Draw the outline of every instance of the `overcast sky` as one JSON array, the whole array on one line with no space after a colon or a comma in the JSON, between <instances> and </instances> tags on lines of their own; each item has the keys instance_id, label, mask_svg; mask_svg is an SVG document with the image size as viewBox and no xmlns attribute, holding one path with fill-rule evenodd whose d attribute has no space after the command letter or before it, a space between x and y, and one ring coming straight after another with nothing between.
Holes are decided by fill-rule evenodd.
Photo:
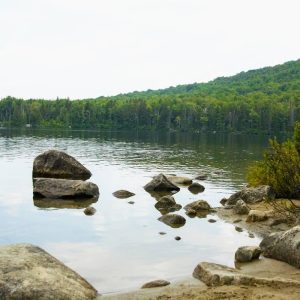
<instances>
[{"instance_id":1,"label":"overcast sky","mask_svg":"<svg viewBox=\"0 0 300 300\"><path fill-rule=\"evenodd\" d=\"M232 75L238 72L281 63L300 58L300 41L299 37L300 23L300 0L294 0L0 0L0 98L8 95L25 98L54 98L59 97L84 98L116 94L130 91L163 88L180 84L209 81L219 76Z\"/></svg>"}]
</instances>

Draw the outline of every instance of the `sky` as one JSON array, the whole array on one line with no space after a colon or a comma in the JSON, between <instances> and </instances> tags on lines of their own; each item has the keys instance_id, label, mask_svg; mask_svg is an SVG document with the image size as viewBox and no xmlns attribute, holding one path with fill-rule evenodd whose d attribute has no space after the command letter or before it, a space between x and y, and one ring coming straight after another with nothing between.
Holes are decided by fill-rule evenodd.
<instances>
[{"instance_id":1,"label":"sky","mask_svg":"<svg viewBox=\"0 0 300 300\"><path fill-rule=\"evenodd\" d=\"M32 98L54 99L58 97L76 99L113 95L132 91L163 88L180 84L209 81L217 77L233 75L239 72L282 63L300 58L299 19L300 0L25 0L0 0L0 97L13 96L27 99Z\"/></svg>"}]
</instances>

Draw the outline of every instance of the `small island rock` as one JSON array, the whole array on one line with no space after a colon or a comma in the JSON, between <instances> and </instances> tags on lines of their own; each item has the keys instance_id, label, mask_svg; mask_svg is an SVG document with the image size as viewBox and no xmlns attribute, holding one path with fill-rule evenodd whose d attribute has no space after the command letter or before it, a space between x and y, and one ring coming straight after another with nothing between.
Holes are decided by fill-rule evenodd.
<instances>
[{"instance_id":1,"label":"small island rock","mask_svg":"<svg viewBox=\"0 0 300 300\"><path fill-rule=\"evenodd\" d=\"M125 190L120 190L116 191L112 194L117 198L123 199L128 198L134 196L135 194L129 191Z\"/></svg>"},{"instance_id":2,"label":"small island rock","mask_svg":"<svg viewBox=\"0 0 300 300\"><path fill-rule=\"evenodd\" d=\"M96 213L96 209L93 207L86 207L88 208L84 209L84 214L90 216L95 214Z\"/></svg>"},{"instance_id":3,"label":"small island rock","mask_svg":"<svg viewBox=\"0 0 300 300\"><path fill-rule=\"evenodd\" d=\"M186 219L180 215L174 214L168 214L161 216L158 220L173 228L178 228L184 226L186 222Z\"/></svg>"},{"instance_id":4,"label":"small island rock","mask_svg":"<svg viewBox=\"0 0 300 300\"><path fill-rule=\"evenodd\" d=\"M144 189L149 192L155 192L174 191L179 191L180 189L180 188L167 179L166 175L160 174L156 176L149 182L149 183L144 186Z\"/></svg>"},{"instance_id":5,"label":"small island rock","mask_svg":"<svg viewBox=\"0 0 300 300\"><path fill-rule=\"evenodd\" d=\"M188 188L191 193L196 194L203 192L205 189L206 188L202 185L198 183L195 182L191 184Z\"/></svg>"}]
</instances>

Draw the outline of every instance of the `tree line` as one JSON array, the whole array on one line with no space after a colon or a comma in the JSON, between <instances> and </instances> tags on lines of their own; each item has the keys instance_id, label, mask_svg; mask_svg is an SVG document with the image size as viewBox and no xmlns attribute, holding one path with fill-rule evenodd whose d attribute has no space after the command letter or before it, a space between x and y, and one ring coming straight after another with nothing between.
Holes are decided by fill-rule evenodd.
<instances>
[{"instance_id":1,"label":"tree line","mask_svg":"<svg viewBox=\"0 0 300 300\"><path fill-rule=\"evenodd\" d=\"M134 129L212 131L270 132L275 131L286 131L293 128L295 122L300 119L300 60L281 65L241 73L231 77L222 77L206 83L182 85L161 90L150 90L143 92L136 92L109 97L101 97L93 99L74 100L64 99L51 100L37 99L24 100L8 96L0 101L0 126L22 127L29 123L31 127L48 128L101 129Z\"/></svg>"}]
</instances>

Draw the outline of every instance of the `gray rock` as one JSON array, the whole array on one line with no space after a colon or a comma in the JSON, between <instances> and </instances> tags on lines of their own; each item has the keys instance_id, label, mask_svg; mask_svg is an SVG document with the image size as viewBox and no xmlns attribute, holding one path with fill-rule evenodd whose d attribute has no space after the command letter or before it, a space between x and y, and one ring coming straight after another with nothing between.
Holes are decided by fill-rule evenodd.
<instances>
[{"instance_id":1,"label":"gray rock","mask_svg":"<svg viewBox=\"0 0 300 300\"><path fill-rule=\"evenodd\" d=\"M211 208L207 201L203 200L197 200L185 206L184 209L187 211L192 210L196 212L197 213L203 211L207 211L211 210Z\"/></svg>"},{"instance_id":2,"label":"gray rock","mask_svg":"<svg viewBox=\"0 0 300 300\"><path fill-rule=\"evenodd\" d=\"M213 223L218 222L214 219L208 219L209 224L210 223Z\"/></svg>"},{"instance_id":3,"label":"gray rock","mask_svg":"<svg viewBox=\"0 0 300 300\"><path fill-rule=\"evenodd\" d=\"M237 214L241 215L245 215L249 213L250 210L246 204L243 200L238 200L235 205L233 209L233 211Z\"/></svg>"},{"instance_id":4,"label":"gray rock","mask_svg":"<svg viewBox=\"0 0 300 300\"><path fill-rule=\"evenodd\" d=\"M129 202L127 203L132 205L136 202L132 201L128 201Z\"/></svg>"},{"instance_id":5,"label":"gray rock","mask_svg":"<svg viewBox=\"0 0 300 300\"><path fill-rule=\"evenodd\" d=\"M189 177L173 176L166 176L168 180L172 182L174 184L188 185L192 184L192 179L188 178Z\"/></svg>"},{"instance_id":6,"label":"gray rock","mask_svg":"<svg viewBox=\"0 0 300 300\"><path fill-rule=\"evenodd\" d=\"M268 214L266 212L258 210L250 210L250 211L247 217L246 222L259 222L264 221L268 219Z\"/></svg>"},{"instance_id":7,"label":"gray rock","mask_svg":"<svg viewBox=\"0 0 300 300\"><path fill-rule=\"evenodd\" d=\"M191 193L196 194L203 192L205 189L205 187L204 186L200 184L195 182L196 183L192 183L188 188Z\"/></svg>"},{"instance_id":8,"label":"gray rock","mask_svg":"<svg viewBox=\"0 0 300 300\"><path fill-rule=\"evenodd\" d=\"M165 280L155 280L144 284L141 288L143 289L146 288L150 288L161 287L166 286L170 284L170 282Z\"/></svg>"},{"instance_id":9,"label":"gray rock","mask_svg":"<svg viewBox=\"0 0 300 300\"><path fill-rule=\"evenodd\" d=\"M17 244L13 245L0 247L0 299L15 300L83 300L94 299L98 292L84 279L74 271L64 265L58 260L40 248L29 244Z\"/></svg>"},{"instance_id":10,"label":"gray rock","mask_svg":"<svg viewBox=\"0 0 300 300\"><path fill-rule=\"evenodd\" d=\"M237 201L241 199L242 200L246 203L255 203L260 202L264 200L272 200L275 198L275 194L271 188L270 186L261 186L257 187L248 187L244 188L240 191L237 192L229 197L226 203L226 204L231 205L235 205Z\"/></svg>"},{"instance_id":11,"label":"gray rock","mask_svg":"<svg viewBox=\"0 0 300 300\"><path fill-rule=\"evenodd\" d=\"M95 214L96 213L96 209L93 207L88 207L84 210L84 214L90 216Z\"/></svg>"},{"instance_id":12,"label":"gray rock","mask_svg":"<svg viewBox=\"0 0 300 300\"><path fill-rule=\"evenodd\" d=\"M73 157L62 151L53 150L49 150L41 154L36 157L33 163L33 172L32 174L33 178L37 177L50 178L73 179L77 179L86 180L91 177L92 173Z\"/></svg>"},{"instance_id":13,"label":"gray rock","mask_svg":"<svg viewBox=\"0 0 300 300\"><path fill-rule=\"evenodd\" d=\"M77 199L98 198L99 196L99 190L97 185L93 183L79 180L56 179L52 178L34 178L33 183L33 193L35 198L49 198L72 199L79 198Z\"/></svg>"},{"instance_id":14,"label":"gray rock","mask_svg":"<svg viewBox=\"0 0 300 300\"><path fill-rule=\"evenodd\" d=\"M155 207L159 209L160 208L172 207L172 206L176 205L176 201L175 201L174 197L170 196L172 195L166 195L168 196L164 196L160 198L159 198L158 202L155 205Z\"/></svg>"},{"instance_id":15,"label":"gray rock","mask_svg":"<svg viewBox=\"0 0 300 300\"><path fill-rule=\"evenodd\" d=\"M235 253L235 261L240 262L249 262L253 260L254 259L258 259L261 253L261 249L259 247L253 246L242 246L244 247L239 247Z\"/></svg>"},{"instance_id":16,"label":"gray rock","mask_svg":"<svg viewBox=\"0 0 300 300\"><path fill-rule=\"evenodd\" d=\"M155 176L149 183L144 186L144 189L149 192L155 192L174 191L179 191L180 189L180 188L168 180L163 174L158 174L160 175Z\"/></svg>"},{"instance_id":17,"label":"gray rock","mask_svg":"<svg viewBox=\"0 0 300 300\"><path fill-rule=\"evenodd\" d=\"M241 227L237 226L235 226L235 230L238 232L243 232L243 229Z\"/></svg>"},{"instance_id":18,"label":"gray rock","mask_svg":"<svg viewBox=\"0 0 300 300\"><path fill-rule=\"evenodd\" d=\"M197 180L205 180L209 177L208 176L207 174L201 174L196 177L194 178Z\"/></svg>"},{"instance_id":19,"label":"gray rock","mask_svg":"<svg viewBox=\"0 0 300 300\"><path fill-rule=\"evenodd\" d=\"M227 198L222 198L220 201L220 202L224 207L227 201Z\"/></svg>"},{"instance_id":20,"label":"gray rock","mask_svg":"<svg viewBox=\"0 0 300 300\"><path fill-rule=\"evenodd\" d=\"M286 262L300 269L300 224L282 233L274 233L264 238L260 244L260 248L262 249L262 254L266 257L268 257Z\"/></svg>"},{"instance_id":21,"label":"gray rock","mask_svg":"<svg viewBox=\"0 0 300 300\"><path fill-rule=\"evenodd\" d=\"M174 214L168 214L161 216L158 220L173 228L178 228L184 226L186 222L186 219L180 215Z\"/></svg>"},{"instance_id":22,"label":"gray rock","mask_svg":"<svg viewBox=\"0 0 300 300\"><path fill-rule=\"evenodd\" d=\"M117 198L123 199L128 198L134 196L135 194L129 191L125 190L120 190L116 191L112 194Z\"/></svg>"}]
</instances>

